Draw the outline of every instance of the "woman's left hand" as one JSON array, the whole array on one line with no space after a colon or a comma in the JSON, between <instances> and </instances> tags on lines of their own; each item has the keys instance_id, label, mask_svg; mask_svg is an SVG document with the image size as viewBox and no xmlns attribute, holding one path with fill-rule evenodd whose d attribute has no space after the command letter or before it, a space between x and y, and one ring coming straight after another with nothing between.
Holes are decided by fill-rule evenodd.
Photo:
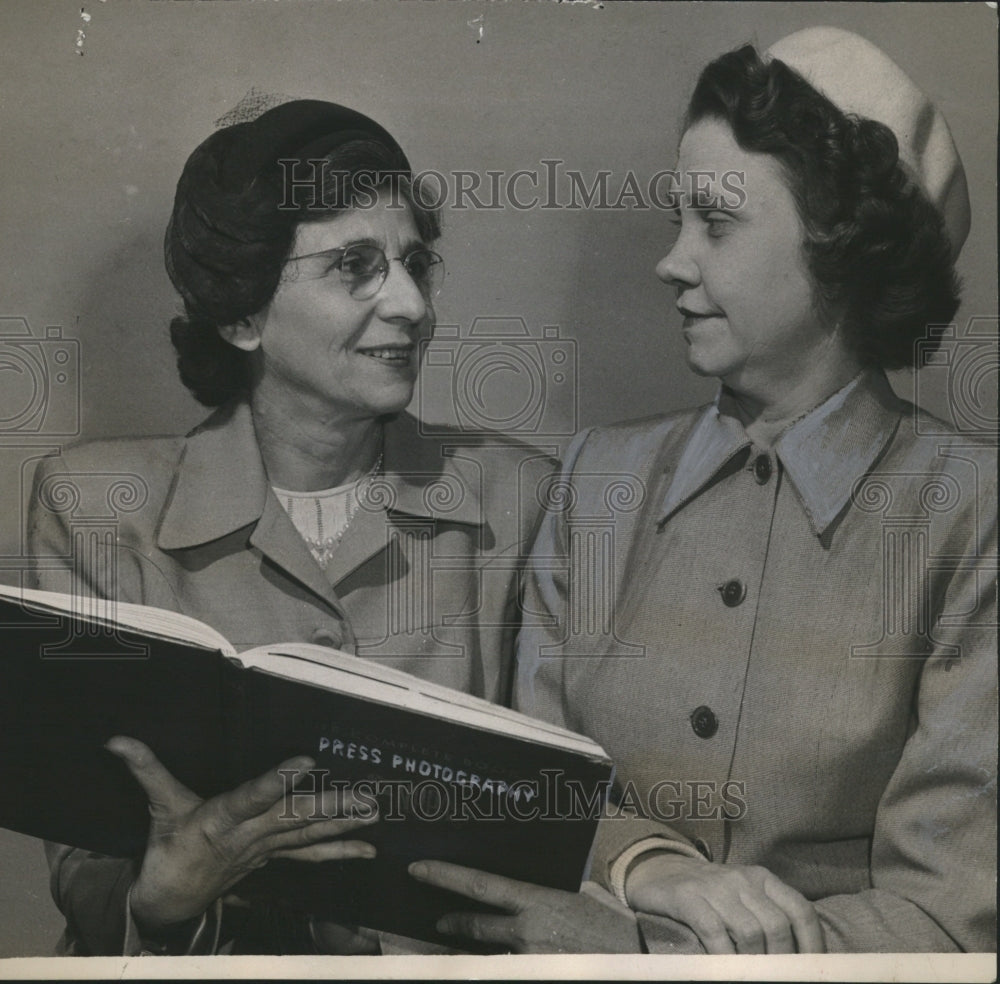
<instances>
[{"instance_id":1,"label":"woman's left hand","mask_svg":"<svg viewBox=\"0 0 1000 984\"><path fill-rule=\"evenodd\" d=\"M439 932L462 936L482 942L497 944L517 953L614 953L641 952L635 918L624 906L605 904L582 892L576 893L547 888L441 861L419 861L410 865L409 872L417 880L505 910L507 914L455 912L442 917L437 926Z\"/></svg>"}]
</instances>

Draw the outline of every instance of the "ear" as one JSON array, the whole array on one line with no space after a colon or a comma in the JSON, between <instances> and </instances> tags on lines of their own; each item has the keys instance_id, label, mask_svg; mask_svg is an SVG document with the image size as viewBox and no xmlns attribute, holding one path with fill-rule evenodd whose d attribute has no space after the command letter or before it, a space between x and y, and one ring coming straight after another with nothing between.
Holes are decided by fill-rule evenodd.
<instances>
[{"instance_id":1,"label":"ear","mask_svg":"<svg viewBox=\"0 0 1000 984\"><path fill-rule=\"evenodd\" d=\"M244 318L233 324L220 326L217 330L223 339L230 344L246 352L252 352L260 346L261 338L261 330L255 319Z\"/></svg>"}]
</instances>

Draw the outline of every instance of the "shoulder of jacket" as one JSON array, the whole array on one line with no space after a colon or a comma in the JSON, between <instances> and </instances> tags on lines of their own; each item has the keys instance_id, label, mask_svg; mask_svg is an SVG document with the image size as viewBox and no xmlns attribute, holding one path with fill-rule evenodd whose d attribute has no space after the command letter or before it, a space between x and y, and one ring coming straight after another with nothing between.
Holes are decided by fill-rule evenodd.
<instances>
[{"instance_id":1,"label":"shoulder of jacket","mask_svg":"<svg viewBox=\"0 0 1000 984\"><path fill-rule=\"evenodd\" d=\"M594 426L580 433L574 443L579 453L589 456L610 454L612 458L621 459L641 447L658 447L670 438L685 435L705 409L706 405L672 412Z\"/></svg>"},{"instance_id":2,"label":"shoulder of jacket","mask_svg":"<svg viewBox=\"0 0 1000 984\"><path fill-rule=\"evenodd\" d=\"M136 472L144 479L149 477L151 472L166 468L173 470L184 447L185 437L176 435L135 438L128 437L88 440L71 443L42 460L54 462L51 466L67 472L94 474L103 473Z\"/></svg>"}]
</instances>

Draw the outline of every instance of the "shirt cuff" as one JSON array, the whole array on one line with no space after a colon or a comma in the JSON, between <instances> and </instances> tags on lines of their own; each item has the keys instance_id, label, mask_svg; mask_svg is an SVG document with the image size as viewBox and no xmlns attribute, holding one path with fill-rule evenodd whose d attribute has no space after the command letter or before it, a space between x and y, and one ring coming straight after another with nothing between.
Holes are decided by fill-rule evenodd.
<instances>
[{"instance_id":1,"label":"shirt cuff","mask_svg":"<svg viewBox=\"0 0 1000 984\"><path fill-rule=\"evenodd\" d=\"M648 837L633 844L619 855L611 864L609 873L610 887L616 898L624 904L628 905L626 890L627 875L634 862L643 854L659 852L678 854L704 861L705 857L693 846L685 842L661 836Z\"/></svg>"},{"instance_id":2,"label":"shirt cuff","mask_svg":"<svg viewBox=\"0 0 1000 984\"><path fill-rule=\"evenodd\" d=\"M189 934L179 933L168 942L156 941L142 938L131 912L131 885L126 896L125 935L122 951L123 956L164 956L168 955L183 956L214 954L218 948L222 916L222 899L217 899L209 909L204 912Z\"/></svg>"}]
</instances>

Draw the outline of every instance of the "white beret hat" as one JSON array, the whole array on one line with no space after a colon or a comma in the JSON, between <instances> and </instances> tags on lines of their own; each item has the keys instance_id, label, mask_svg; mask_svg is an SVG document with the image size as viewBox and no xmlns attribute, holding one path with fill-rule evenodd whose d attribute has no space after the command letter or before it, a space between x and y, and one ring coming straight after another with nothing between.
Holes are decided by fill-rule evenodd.
<instances>
[{"instance_id":1,"label":"white beret hat","mask_svg":"<svg viewBox=\"0 0 1000 984\"><path fill-rule=\"evenodd\" d=\"M942 216L951 243L953 259L960 251L970 229L971 213L965 171L944 116L914 83L881 49L855 33L826 26L805 29L787 36L770 47L767 53L796 71L843 112L881 122L892 130L899 144L900 161Z\"/></svg>"}]
</instances>

